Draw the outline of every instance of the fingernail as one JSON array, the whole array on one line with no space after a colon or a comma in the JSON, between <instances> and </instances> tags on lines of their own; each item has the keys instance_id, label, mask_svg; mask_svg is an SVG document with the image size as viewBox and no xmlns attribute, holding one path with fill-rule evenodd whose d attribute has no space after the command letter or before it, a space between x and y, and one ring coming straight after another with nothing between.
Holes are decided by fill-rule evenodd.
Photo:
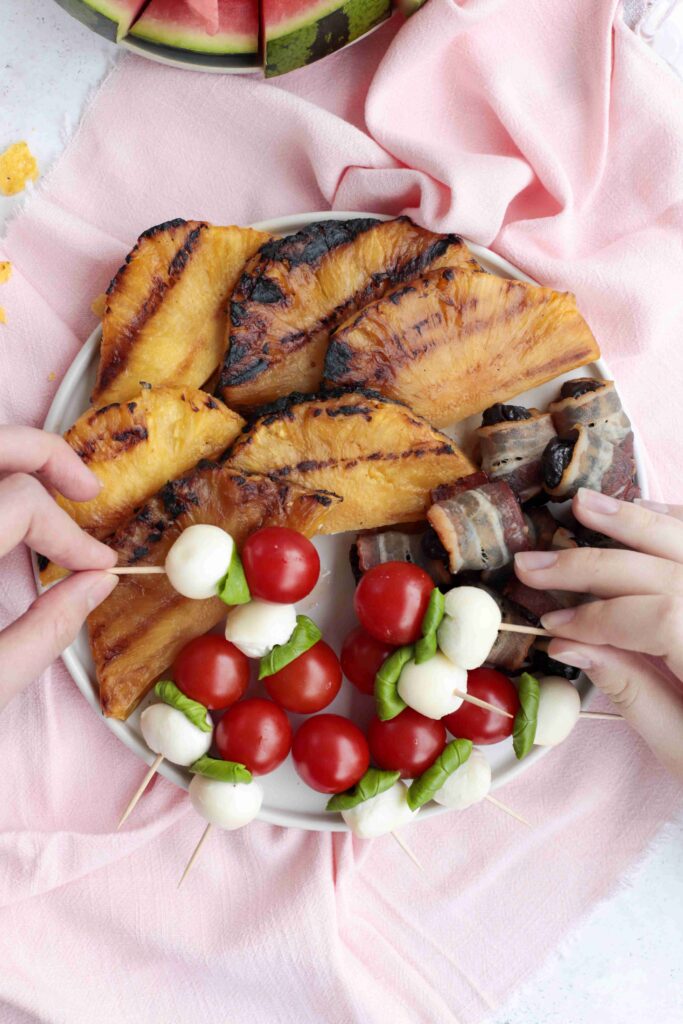
<instances>
[{"instance_id":1,"label":"fingernail","mask_svg":"<svg viewBox=\"0 0 683 1024\"><path fill-rule=\"evenodd\" d=\"M577 499L580 505L584 508L595 513L611 515L615 514L619 511L621 502L607 495L581 487L577 493Z\"/></svg>"},{"instance_id":2,"label":"fingernail","mask_svg":"<svg viewBox=\"0 0 683 1024\"><path fill-rule=\"evenodd\" d=\"M100 604L108 597L119 582L119 577L113 574L104 572L99 575L88 590L86 601L88 611L91 611Z\"/></svg>"},{"instance_id":3,"label":"fingernail","mask_svg":"<svg viewBox=\"0 0 683 1024\"><path fill-rule=\"evenodd\" d=\"M639 498L635 498L634 503L646 509L663 514L670 514L670 506L666 504Z\"/></svg>"},{"instance_id":4,"label":"fingernail","mask_svg":"<svg viewBox=\"0 0 683 1024\"><path fill-rule=\"evenodd\" d=\"M554 630L571 622L575 616L576 612L576 608L567 608L551 612L544 615L541 619L541 623L542 627L548 630Z\"/></svg>"},{"instance_id":5,"label":"fingernail","mask_svg":"<svg viewBox=\"0 0 683 1024\"><path fill-rule=\"evenodd\" d=\"M549 568L557 563L558 559L558 552L548 551L528 551L515 554L515 564L522 569L529 571L545 569Z\"/></svg>"},{"instance_id":6,"label":"fingernail","mask_svg":"<svg viewBox=\"0 0 683 1024\"><path fill-rule=\"evenodd\" d=\"M593 667L593 661L583 652L570 649L558 652L553 649L552 658L557 661L579 669L587 670Z\"/></svg>"}]
</instances>

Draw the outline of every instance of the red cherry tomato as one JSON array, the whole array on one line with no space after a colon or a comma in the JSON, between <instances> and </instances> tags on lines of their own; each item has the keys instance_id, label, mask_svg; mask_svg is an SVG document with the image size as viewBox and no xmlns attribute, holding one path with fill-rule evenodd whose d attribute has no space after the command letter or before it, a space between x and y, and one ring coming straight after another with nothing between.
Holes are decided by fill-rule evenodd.
<instances>
[{"instance_id":1,"label":"red cherry tomato","mask_svg":"<svg viewBox=\"0 0 683 1024\"><path fill-rule=\"evenodd\" d=\"M172 668L172 676L179 689L189 697L213 710L224 709L238 701L245 694L249 680L249 663L247 657L223 636L209 634L190 641L179 653Z\"/></svg>"},{"instance_id":2,"label":"red cherry tomato","mask_svg":"<svg viewBox=\"0 0 683 1024\"><path fill-rule=\"evenodd\" d=\"M341 666L344 674L357 689L364 694L373 695L375 677L382 663L396 648L375 638L359 625L349 633L344 641L340 654Z\"/></svg>"},{"instance_id":3,"label":"red cherry tomato","mask_svg":"<svg viewBox=\"0 0 683 1024\"><path fill-rule=\"evenodd\" d=\"M416 642L421 637L421 626L434 585L430 576L422 569L412 563L393 561L374 566L363 575L357 587L354 598L354 608L361 625L374 637L382 642L398 646Z\"/></svg>"},{"instance_id":4,"label":"red cherry tomato","mask_svg":"<svg viewBox=\"0 0 683 1024\"><path fill-rule=\"evenodd\" d=\"M402 778L413 778L423 773L442 752L446 743L446 730L442 723L424 716L410 708L406 708L392 720L384 722L376 717L371 721L368 732L368 740L373 761L381 768L387 770L400 771Z\"/></svg>"},{"instance_id":5,"label":"red cherry tomato","mask_svg":"<svg viewBox=\"0 0 683 1024\"><path fill-rule=\"evenodd\" d=\"M292 735L291 725L283 709L271 701L261 698L250 698L233 705L220 720L215 730L215 742L221 758L243 764L255 775L267 774L279 766L285 759L291 747Z\"/></svg>"},{"instance_id":6,"label":"red cherry tomato","mask_svg":"<svg viewBox=\"0 0 683 1024\"><path fill-rule=\"evenodd\" d=\"M479 745L496 743L511 735L513 730L513 719L507 717L469 703L464 702L458 710L442 719L449 732L457 738L466 738ZM469 694L501 708L514 716L519 709L519 700L517 690L507 676L493 669L479 668L468 672L467 690Z\"/></svg>"},{"instance_id":7,"label":"red cherry tomato","mask_svg":"<svg viewBox=\"0 0 683 1024\"><path fill-rule=\"evenodd\" d=\"M296 732L292 747L293 760L297 773L311 788L324 793L338 793L354 785L367 771L369 764L369 753L367 741L358 726L346 718L332 714L316 715L305 721Z\"/></svg>"},{"instance_id":8,"label":"red cherry tomato","mask_svg":"<svg viewBox=\"0 0 683 1024\"><path fill-rule=\"evenodd\" d=\"M335 652L323 641L318 641L314 646L291 662L278 672L264 679L265 687L270 697L284 708L294 713L309 714L319 711L328 706L338 693L342 682L342 670Z\"/></svg>"},{"instance_id":9,"label":"red cherry tomato","mask_svg":"<svg viewBox=\"0 0 683 1024\"><path fill-rule=\"evenodd\" d=\"M320 562L318 553L312 543L303 535L292 529L274 526L261 529L252 534L244 544L241 555L244 570L252 597L279 603L294 603L302 599L312 591L320 575Z\"/></svg>"}]
</instances>

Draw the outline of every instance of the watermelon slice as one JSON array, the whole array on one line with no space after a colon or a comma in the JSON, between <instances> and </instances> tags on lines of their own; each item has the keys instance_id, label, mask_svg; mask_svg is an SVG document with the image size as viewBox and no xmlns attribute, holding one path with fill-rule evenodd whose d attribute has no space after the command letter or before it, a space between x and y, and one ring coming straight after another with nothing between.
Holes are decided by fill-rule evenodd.
<instances>
[{"instance_id":1,"label":"watermelon slice","mask_svg":"<svg viewBox=\"0 0 683 1024\"><path fill-rule=\"evenodd\" d=\"M258 14L258 0L215 0L215 4L205 0L151 0L130 31L130 37L172 48L199 53L219 55L257 55L259 23ZM207 28L207 20L213 6L217 7L217 23L213 31Z\"/></svg>"},{"instance_id":2,"label":"watermelon slice","mask_svg":"<svg viewBox=\"0 0 683 1024\"><path fill-rule=\"evenodd\" d=\"M56 0L61 7L88 27L104 37L114 41L119 41L127 33L135 19L144 7L147 0Z\"/></svg>"},{"instance_id":3,"label":"watermelon slice","mask_svg":"<svg viewBox=\"0 0 683 1024\"><path fill-rule=\"evenodd\" d=\"M217 33L219 29L219 7L218 0L186 0L188 5L199 17L203 19L207 31L212 35Z\"/></svg>"},{"instance_id":4,"label":"watermelon slice","mask_svg":"<svg viewBox=\"0 0 683 1024\"><path fill-rule=\"evenodd\" d=\"M391 14L393 0L261 0L262 39L266 77L279 75L311 63L343 47L368 32Z\"/></svg>"}]
</instances>

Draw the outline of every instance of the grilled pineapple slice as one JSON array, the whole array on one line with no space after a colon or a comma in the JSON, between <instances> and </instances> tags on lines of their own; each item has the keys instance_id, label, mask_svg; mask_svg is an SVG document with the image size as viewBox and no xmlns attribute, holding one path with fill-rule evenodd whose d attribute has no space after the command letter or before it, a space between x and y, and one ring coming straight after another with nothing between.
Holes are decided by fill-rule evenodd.
<instances>
[{"instance_id":1,"label":"grilled pineapple slice","mask_svg":"<svg viewBox=\"0 0 683 1024\"><path fill-rule=\"evenodd\" d=\"M599 357L599 349L590 329L577 309L574 295L482 273L461 273L448 268L427 273L406 286L394 289L342 325L330 339L325 366L325 381L332 386L362 384L404 402L436 426L452 424Z\"/></svg>"},{"instance_id":2,"label":"grilled pineapple slice","mask_svg":"<svg viewBox=\"0 0 683 1024\"><path fill-rule=\"evenodd\" d=\"M65 439L101 481L103 485L100 495L88 501L77 502L58 496L57 501L81 527L100 539L106 537L140 505L168 481L186 472L201 459L215 457L226 449L243 427L244 421L220 401L199 390L188 387L147 389L128 403L111 405L99 410L87 410L65 435ZM63 570L51 563L41 565L41 582L46 585L63 575Z\"/></svg>"},{"instance_id":3,"label":"grilled pineapple slice","mask_svg":"<svg viewBox=\"0 0 683 1024\"><path fill-rule=\"evenodd\" d=\"M338 500L336 496L307 490L295 484L278 484L264 477L243 475L219 465L204 463L186 476L167 485L107 541L119 553L119 564L163 564L169 549L182 530L196 523L209 523L227 529L240 547L250 533L265 525L283 525L310 536ZM113 594L88 618L88 630L104 714L122 720L128 716L162 672L168 668L181 648L191 639L211 629L226 614L226 606L220 599L190 600L177 593L164 575L123 576Z\"/></svg>"},{"instance_id":4,"label":"grilled pineapple slice","mask_svg":"<svg viewBox=\"0 0 683 1024\"><path fill-rule=\"evenodd\" d=\"M150 229L142 235L109 287L102 317L102 336L100 364L92 402L98 405L129 400L140 390L140 384L201 386L219 365L225 348L227 301L247 259L268 239L268 235L248 228L215 226L205 223L177 219Z\"/></svg>"},{"instance_id":5,"label":"grilled pineapple slice","mask_svg":"<svg viewBox=\"0 0 683 1024\"><path fill-rule=\"evenodd\" d=\"M430 489L472 472L474 467L456 445L405 406L385 399L372 392L342 390L327 397L293 395L268 409L239 437L228 454L227 464L237 469L269 475L272 479L298 483L307 487L332 491L342 497L344 502L333 507L321 526L321 533L355 531L421 519L430 504Z\"/></svg>"},{"instance_id":6,"label":"grilled pineapple slice","mask_svg":"<svg viewBox=\"0 0 683 1024\"><path fill-rule=\"evenodd\" d=\"M407 280L430 268L448 266L479 267L459 235L438 235L414 225L407 217L384 222L371 219L319 222L293 235L266 243L246 266L234 292L230 307L230 341L222 368L218 392L232 407L249 410L295 391L315 391L320 382L328 337L335 326L397 282Z\"/></svg>"}]
</instances>

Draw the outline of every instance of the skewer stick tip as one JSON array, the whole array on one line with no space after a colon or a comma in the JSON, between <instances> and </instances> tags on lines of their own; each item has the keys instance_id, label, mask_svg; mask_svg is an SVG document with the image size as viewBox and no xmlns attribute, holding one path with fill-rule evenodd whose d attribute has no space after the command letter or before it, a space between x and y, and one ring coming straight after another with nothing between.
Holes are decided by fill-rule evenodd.
<instances>
[{"instance_id":1,"label":"skewer stick tip","mask_svg":"<svg viewBox=\"0 0 683 1024\"><path fill-rule=\"evenodd\" d=\"M210 821L206 826L199 840L192 853L178 882L177 887L179 889L194 864L204 843L208 836L212 826Z\"/></svg>"},{"instance_id":2,"label":"skewer stick tip","mask_svg":"<svg viewBox=\"0 0 683 1024\"><path fill-rule=\"evenodd\" d=\"M534 826L525 818L489 794L484 798L493 805L519 822L530 828L534 828Z\"/></svg>"},{"instance_id":3,"label":"skewer stick tip","mask_svg":"<svg viewBox=\"0 0 683 1024\"><path fill-rule=\"evenodd\" d=\"M400 836L396 832L392 831L390 834L404 852L416 866L420 871L424 872L424 867L410 848Z\"/></svg>"},{"instance_id":4,"label":"skewer stick tip","mask_svg":"<svg viewBox=\"0 0 683 1024\"><path fill-rule=\"evenodd\" d=\"M158 754L153 761L143 779L133 795L121 816L116 827L116 832L120 829L132 812L158 769L163 759L163 755Z\"/></svg>"}]
</instances>

